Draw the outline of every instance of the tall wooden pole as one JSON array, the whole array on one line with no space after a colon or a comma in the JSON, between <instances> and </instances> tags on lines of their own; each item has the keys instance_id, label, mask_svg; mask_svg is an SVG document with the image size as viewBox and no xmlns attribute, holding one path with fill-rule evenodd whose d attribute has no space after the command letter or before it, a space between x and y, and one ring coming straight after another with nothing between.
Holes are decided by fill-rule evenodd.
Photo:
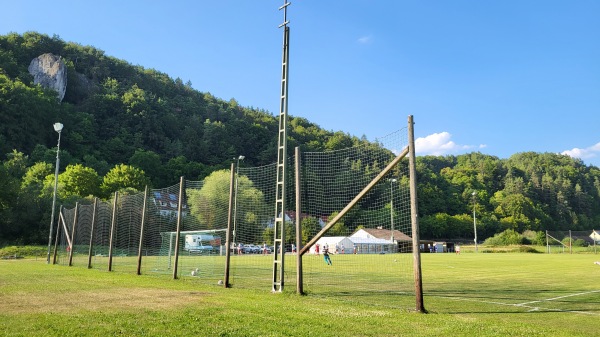
<instances>
[{"instance_id":1,"label":"tall wooden pole","mask_svg":"<svg viewBox=\"0 0 600 337\"><path fill-rule=\"evenodd\" d=\"M79 203L76 203L74 213L73 225L71 233L71 241L69 247L69 259L68 266L72 266L73 252L73 251L75 247L75 238L76 230L78 219Z\"/></svg>"},{"instance_id":2,"label":"tall wooden pole","mask_svg":"<svg viewBox=\"0 0 600 337\"><path fill-rule=\"evenodd\" d=\"M146 215L146 211L148 192L148 186L145 187L143 202L142 213L141 217L140 234L139 245L138 249L137 270L137 275L141 275L141 269L143 250L144 235L144 231Z\"/></svg>"},{"instance_id":3,"label":"tall wooden pole","mask_svg":"<svg viewBox=\"0 0 600 337\"><path fill-rule=\"evenodd\" d=\"M303 294L303 277L302 256L299 252L302 247L302 239L301 216L302 212L301 205L301 160L300 151L299 147L295 147L295 175L296 209L296 250L298 253L296 254L297 266L297 275L296 286L298 294Z\"/></svg>"},{"instance_id":4,"label":"tall wooden pole","mask_svg":"<svg viewBox=\"0 0 600 337\"><path fill-rule=\"evenodd\" d=\"M95 224L97 220L98 203L98 199L97 196L94 200L92 217L90 233L89 245L88 256L88 262L87 267L88 269L92 268L92 263L93 245L95 228Z\"/></svg>"},{"instance_id":5,"label":"tall wooden pole","mask_svg":"<svg viewBox=\"0 0 600 337\"><path fill-rule=\"evenodd\" d=\"M115 192L114 196L113 205L112 215L111 226L109 244L109 252L108 267L108 271L112 271L112 265L114 240L117 218L117 214L118 196L118 192Z\"/></svg>"},{"instance_id":6,"label":"tall wooden pole","mask_svg":"<svg viewBox=\"0 0 600 337\"><path fill-rule=\"evenodd\" d=\"M232 216L234 205L234 187L235 183L234 180L237 181L234 168L234 164L232 161L231 165L230 186L229 196L228 215L226 238L225 248L226 246L226 259L224 275L223 286L227 288L231 285L229 283L230 265L231 251L232 221ZM236 249L235 245L232 249Z\"/></svg>"},{"instance_id":7,"label":"tall wooden pole","mask_svg":"<svg viewBox=\"0 0 600 337\"><path fill-rule=\"evenodd\" d=\"M180 244L180 237L182 217L183 201L184 194L185 188L185 181L183 175L180 178L180 188L178 201L177 222L176 228L175 249L174 265L173 272L173 279L177 279L178 267L178 263Z\"/></svg>"},{"instance_id":8,"label":"tall wooden pole","mask_svg":"<svg viewBox=\"0 0 600 337\"><path fill-rule=\"evenodd\" d=\"M418 219L417 188L415 157L414 127L413 117L411 114L408 118L409 163L410 187L410 197L412 230L413 250L413 265L415 286L416 310L423 313L426 312L423 301L422 280L421 266L420 249L419 223Z\"/></svg>"}]
</instances>

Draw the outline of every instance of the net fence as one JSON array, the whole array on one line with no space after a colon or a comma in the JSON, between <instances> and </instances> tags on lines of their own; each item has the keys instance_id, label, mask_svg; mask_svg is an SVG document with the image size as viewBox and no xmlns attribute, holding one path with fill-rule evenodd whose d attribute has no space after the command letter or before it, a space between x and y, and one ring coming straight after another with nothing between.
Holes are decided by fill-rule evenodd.
<instances>
[{"instance_id":1,"label":"net fence","mask_svg":"<svg viewBox=\"0 0 600 337\"><path fill-rule=\"evenodd\" d=\"M408 157L395 167L366 193L347 214L317 240L303 259L305 290L314 294L378 292L389 294L393 292L413 294L414 290L409 180L408 169ZM400 130L385 137L376 144L357 146L336 151L305 153L302 159L302 221L303 243L308 242L382 171L407 144L406 130ZM328 250L330 263L325 260L324 249Z\"/></svg>"},{"instance_id":2,"label":"net fence","mask_svg":"<svg viewBox=\"0 0 600 337\"><path fill-rule=\"evenodd\" d=\"M174 186L128 195L116 194L111 200L82 203L71 209L61 209L55 263L121 272L171 275L175 277L194 277L200 282L222 284L227 269L229 284L234 287L271 290L273 271L274 212L277 164L247 168L238 159L238 166L231 170L217 170L201 181L183 180ZM358 142L355 146L335 151L307 152L300 155L299 186L296 186L295 158L289 158L290 173L287 177L284 252L284 284L293 290L297 279L297 255L308 242L314 241L302 258L304 291L312 294L391 293L414 295L414 282L408 158L403 159L382 177L382 172L407 146L407 129L402 129L372 143ZM354 201L354 205L325 232L328 223ZM296 240L296 224L299 220L302 240L298 248ZM327 246L331 264L325 263L323 251ZM295 209L298 197L300 201L300 210ZM368 192L364 191L368 185L373 185Z\"/></svg>"}]
</instances>

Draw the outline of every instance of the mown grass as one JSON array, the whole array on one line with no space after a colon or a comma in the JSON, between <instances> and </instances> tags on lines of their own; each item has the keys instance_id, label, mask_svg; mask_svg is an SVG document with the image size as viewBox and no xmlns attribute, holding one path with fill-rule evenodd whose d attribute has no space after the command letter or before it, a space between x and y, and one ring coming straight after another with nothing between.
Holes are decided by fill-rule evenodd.
<instances>
[{"instance_id":1,"label":"mown grass","mask_svg":"<svg viewBox=\"0 0 600 337\"><path fill-rule=\"evenodd\" d=\"M111 272L83 268L47 265L43 259L0 260L0 336L307 336L597 336L596 322L600 316L600 266L594 264L600 255L538 254L512 253L500 254L422 254L424 300L428 315L409 310L415 306L395 305L397 297L379 293L343 291L337 296L295 295L291 286L283 294L272 294L268 290L241 288L226 289L187 276L174 281L164 275L135 275L131 273ZM373 269L367 267L365 273L372 273Z\"/></svg>"}]
</instances>

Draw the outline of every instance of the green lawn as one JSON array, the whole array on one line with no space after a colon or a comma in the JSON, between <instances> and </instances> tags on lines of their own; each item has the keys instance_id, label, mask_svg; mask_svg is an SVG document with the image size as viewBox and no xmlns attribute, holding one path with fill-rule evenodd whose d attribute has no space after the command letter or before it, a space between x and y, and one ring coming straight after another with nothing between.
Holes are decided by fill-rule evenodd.
<instances>
[{"instance_id":1,"label":"green lawn","mask_svg":"<svg viewBox=\"0 0 600 337\"><path fill-rule=\"evenodd\" d=\"M600 255L587 254L464 253L460 255L450 254L422 254L424 301L428 314L413 313L414 297L404 294L343 288L329 296L323 290L310 292L305 296L296 295L292 285L282 294L271 294L268 289L239 287L228 289L189 276L174 280L163 274L134 275L129 273L72 267L46 265L45 259L0 260L0 336L334 336L594 336L598 334L596 322L600 319L600 266L593 263L600 260ZM334 256L334 265L329 269L320 261L307 262L312 273L335 273L344 268L344 261L359 262L361 258L370 259L363 269L365 281L383 276L375 274L389 269L377 268L372 259L381 257L381 264L395 260L393 255L376 257ZM362 279L356 275L352 282Z\"/></svg>"}]
</instances>

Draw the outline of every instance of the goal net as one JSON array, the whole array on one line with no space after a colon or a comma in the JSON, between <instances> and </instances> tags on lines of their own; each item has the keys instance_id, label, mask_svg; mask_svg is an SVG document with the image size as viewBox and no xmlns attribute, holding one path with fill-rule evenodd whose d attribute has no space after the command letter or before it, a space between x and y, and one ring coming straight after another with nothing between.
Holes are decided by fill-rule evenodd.
<instances>
[{"instance_id":1,"label":"goal net","mask_svg":"<svg viewBox=\"0 0 600 337\"><path fill-rule=\"evenodd\" d=\"M387 294L392 293L414 295L414 283L408 158L406 157L359 199L357 203L311 246L303 258L305 290L310 293L344 294L365 292ZM302 171L304 175L301 186L302 210L300 215L303 245L307 243L378 176L407 145L407 129L402 129L379 140L376 144L363 144L336 151L304 153L302 157ZM324 248L328 249L330 263L325 261Z\"/></svg>"}]
</instances>

